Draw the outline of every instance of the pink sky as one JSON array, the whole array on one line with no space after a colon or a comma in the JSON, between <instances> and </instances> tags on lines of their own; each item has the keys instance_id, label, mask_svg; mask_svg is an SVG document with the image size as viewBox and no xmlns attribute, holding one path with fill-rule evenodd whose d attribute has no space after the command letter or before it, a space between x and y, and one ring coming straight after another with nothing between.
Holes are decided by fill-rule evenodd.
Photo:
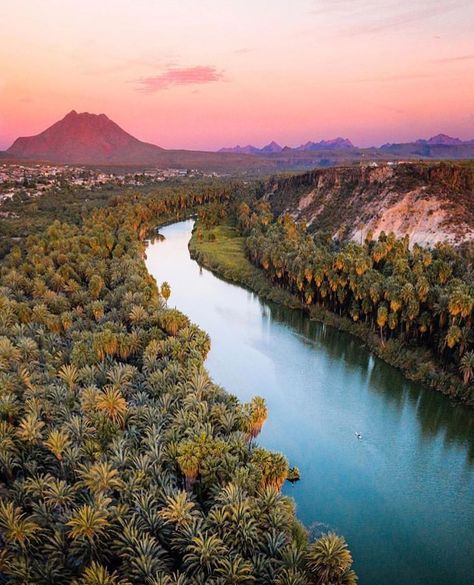
<instances>
[{"instance_id":1,"label":"pink sky","mask_svg":"<svg viewBox=\"0 0 474 585\"><path fill-rule=\"evenodd\" d=\"M15 0L0 7L0 148L8 147L17 136L36 134L72 110L104 113L138 138L169 148L215 149L239 143L261 145L273 139L288 145L343 136L362 146L427 137L442 132L465 139L474 139L474 0L207 0Z\"/></svg>"}]
</instances>

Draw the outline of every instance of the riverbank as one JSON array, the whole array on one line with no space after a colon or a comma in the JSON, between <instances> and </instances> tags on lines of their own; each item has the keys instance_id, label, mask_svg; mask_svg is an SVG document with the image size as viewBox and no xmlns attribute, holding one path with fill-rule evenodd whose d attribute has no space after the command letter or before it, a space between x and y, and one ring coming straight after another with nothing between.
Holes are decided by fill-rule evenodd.
<instances>
[{"instance_id":1,"label":"riverbank","mask_svg":"<svg viewBox=\"0 0 474 585\"><path fill-rule=\"evenodd\" d=\"M285 454L301 472L301 481L291 486L287 481L282 492L295 500L299 518L315 538L323 531L333 530L345 536L355 560L354 566L361 583L395 585L402 583L421 583L463 585L470 579L472 563L466 547L456 546L451 534L457 534L459 542L471 542L474 523L473 424L472 410L460 404L454 405L440 393L405 379L400 371L375 358L359 339L309 319L305 313L271 302L202 268L190 256L188 247L194 222L184 221L163 229L164 240L148 247L147 268L158 282L168 281L172 290L168 304L188 315L192 322L209 334L212 346L204 364L212 379L245 404L255 395L263 396L268 406L269 416L258 439L262 447ZM453 562L456 566L456 575L452 574Z\"/></svg>"},{"instance_id":2,"label":"riverbank","mask_svg":"<svg viewBox=\"0 0 474 585\"><path fill-rule=\"evenodd\" d=\"M288 291L274 285L266 276L262 270L254 266L245 255L245 238L241 236L231 224L227 223L206 230L201 226L202 239L198 239L196 228L188 245L191 257L223 279L246 287L265 299L291 308L304 310L311 319L354 335L363 341L365 346L380 359L402 371L406 378L423 384L469 406L474 406L474 398L469 387L464 386L460 377L444 370L435 360L430 351L419 347L409 346L398 339L389 339L383 344L378 336L364 322L355 322L331 312L316 304L309 307Z\"/></svg>"},{"instance_id":3,"label":"riverbank","mask_svg":"<svg viewBox=\"0 0 474 585\"><path fill-rule=\"evenodd\" d=\"M245 238L239 235L233 226L227 225L220 225L208 230L203 230L203 240L198 240L196 229L193 230L193 234L188 246L191 257L226 281L244 286L267 300L295 309L300 309L304 308L299 300L286 290L273 286L263 272L249 261L245 253ZM214 234L216 240L212 241L208 239L210 233Z\"/></svg>"}]
</instances>

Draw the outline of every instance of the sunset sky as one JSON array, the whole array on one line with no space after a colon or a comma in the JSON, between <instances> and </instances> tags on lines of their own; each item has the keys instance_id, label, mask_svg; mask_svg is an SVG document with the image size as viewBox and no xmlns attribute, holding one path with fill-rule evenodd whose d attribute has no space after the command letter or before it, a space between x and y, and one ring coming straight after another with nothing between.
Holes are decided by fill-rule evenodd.
<instances>
[{"instance_id":1,"label":"sunset sky","mask_svg":"<svg viewBox=\"0 0 474 585\"><path fill-rule=\"evenodd\" d=\"M252 143L260 146L273 139L288 145L342 136L361 146L409 140L442 132L465 139L474 138L474 0L46 0L2 0L0 7L0 149L8 147L17 136L38 133L73 109L105 114L138 138L169 148L217 149L222 146Z\"/></svg>"}]
</instances>

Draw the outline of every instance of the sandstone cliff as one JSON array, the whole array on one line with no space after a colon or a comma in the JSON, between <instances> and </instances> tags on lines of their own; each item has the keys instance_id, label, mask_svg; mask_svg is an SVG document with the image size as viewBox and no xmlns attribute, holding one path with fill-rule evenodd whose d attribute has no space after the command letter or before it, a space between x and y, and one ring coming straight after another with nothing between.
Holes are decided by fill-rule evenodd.
<instances>
[{"instance_id":1,"label":"sandstone cliff","mask_svg":"<svg viewBox=\"0 0 474 585\"><path fill-rule=\"evenodd\" d=\"M306 221L311 231L324 230L339 238L350 238L360 242L371 229L376 237L382 231L393 232L398 236L409 235L411 244L417 243L430 246L442 241L448 241L456 245L474 240L474 165L467 163L442 163L434 164L410 163L390 164L375 166L341 167L318 170L285 178L278 178L270 181L267 197L276 213L288 212L297 219Z\"/></svg>"}]
</instances>

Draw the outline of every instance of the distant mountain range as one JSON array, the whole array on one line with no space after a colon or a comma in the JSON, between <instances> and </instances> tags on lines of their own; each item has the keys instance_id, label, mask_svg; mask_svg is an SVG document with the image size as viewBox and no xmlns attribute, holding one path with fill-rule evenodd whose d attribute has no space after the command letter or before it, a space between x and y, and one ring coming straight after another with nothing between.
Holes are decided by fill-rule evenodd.
<instances>
[{"instance_id":1,"label":"distant mountain range","mask_svg":"<svg viewBox=\"0 0 474 585\"><path fill-rule=\"evenodd\" d=\"M296 147L283 147L274 141L260 148L251 145L224 148L217 152L169 150L139 140L124 130L104 114L78 113L74 110L38 135L18 138L8 150L0 153L0 159L30 160L99 166L122 166L200 169L226 172L241 171L273 172L281 170L300 169L360 162L415 159L474 159L474 140L464 141L441 134L428 139L420 139L410 143L386 144L378 148L358 148L349 139L339 137L331 140L311 141Z\"/></svg>"},{"instance_id":2,"label":"distant mountain range","mask_svg":"<svg viewBox=\"0 0 474 585\"><path fill-rule=\"evenodd\" d=\"M474 145L474 140L463 141L458 138L454 138L444 134L439 134L427 140L421 139L416 141L417 144L440 145Z\"/></svg>"},{"instance_id":3,"label":"distant mountain range","mask_svg":"<svg viewBox=\"0 0 474 585\"><path fill-rule=\"evenodd\" d=\"M439 134L428 139L419 139L410 143L388 143L381 146L379 151L400 157L420 158L443 159L474 159L474 140L469 140L463 141L458 138L454 138L444 134Z\"/></svg>"},{"instance_id":4,"label":"distant mountain range","mask_svg":"<svg viewBox=\"0 0 474 585\"><path fill-rule=\"evenodd\" d=\"M354 149L359 149L349 139L338 137L338 138L327 140L322 140L318 142L309 141L299 146L293 147L286 146L284 147L274 141L261 148L256 147L252 145L221 148L218 152L228 153L249 154L263 155L268 154L279 153L287 151L298 151L309 152L339 150ZM392 149L398 146L416 145L429 146L469 146L474 145L474 140L463 141L458 138L454 138L444 134L439 134L428 139L418 139L413 142L396 144L388 143L381 146L380 149Z\"/></svg>"},{"instance_id":5,"label":"distant mountain range","mask_svg":"<svg viewBox=\"0 0 474 585\"><path fill-rule=\"evenodd\" d=\"M243 146L238 145L234 147L226 147L222 148L217 152L226 153L249 154L263 155L277 153L294 150L308 152L331 150L341 150L351 148L355 148L351 141L348 139L338 137L338 138L330 140L324 140L317 142L309 141L302 145L293 148L288 146L283 147L275 141L273 141L261 148L256 147L251 145Z\"/></svg>"},{"instance_id":6,"label":"distant mountain range","mask_svg":"<svg viewBox=\"0 0 474 585\"><path fill-rule=\"evenodd\" d=\"M296 148L296 150L305 151L337 150L351 149L355 147L349 139L339 137L334 139L328 140L322 140L318 142L314 142L310 141Z\"/></svg>"}]
</instances>

